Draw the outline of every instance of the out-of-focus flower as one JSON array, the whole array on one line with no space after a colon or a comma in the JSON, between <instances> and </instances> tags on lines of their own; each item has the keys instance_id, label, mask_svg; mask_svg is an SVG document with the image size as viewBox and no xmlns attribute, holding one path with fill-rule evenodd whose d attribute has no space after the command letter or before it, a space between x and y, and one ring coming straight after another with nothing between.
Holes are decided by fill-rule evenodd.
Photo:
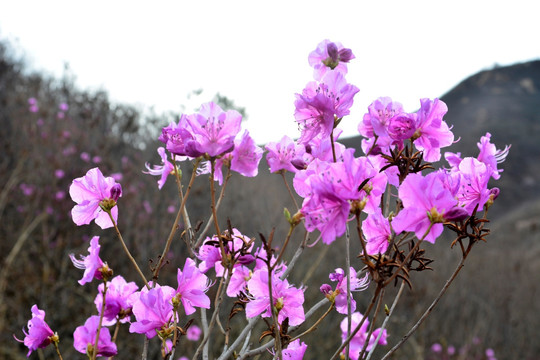
<instances>
[{"instance_id":1,"label":"out-of-focus flower","mask_svg":"<svg viewBox=\"0 0 540 360\"><path fill-rule=\"evenodd\" d=\"M188 340L193 341L198 341L202 333L202 330L196 325L191 325L186 332L186 336Z\"/></svg>"},{"instance_id":2,"label":"out-of-focus flower","mask_svg":"<svg viewBox=\"0 0 540 360\"><path fill-rule=\"evenodd\" d=\"M302 360L307 349L307 344L304 343L299 340L301 339L297 339L293 341L287 346L287 348L282 350L282 355L284 360Z\"/></svg>"},{"instance_id":3,"label":"out-of-focus flower","mask_svg":"<svg viewBox=\"0 0 540 360\"><path fill-rule=\"evenodd\" d=\"M292 139L285 135L279 142L269 142L265 147L268 151L266 158L271 172L274 173L283 170L289 171L294 173L299 170L294 166L292 162L297 159L301 159L305 152L305 147L301 145L297 145Z\"/></svg>"},{"instance_id":4,"label":"out-of-focus flower","mask_svg":"<svg viewBox=\"0 0 540 360\"><path fill-rule=\"evenodd\" d=\"M370 351L377 342L380 345L387 345L387 334L386 329L381 330L381 328L375 329L372 334L368 337L369 321L367 318L362 324L359 330L350 341L349 350L349 357L353 360L358 360L361 351L367 341L366 351ZM358 312L351 313L351 329L355 329L362 320L363 315ZM347 338L348 320L347 317L341 321L340 327L342 332L342 342ZM381 336L378 342L376 341L380 333Z\"/></svg>"}]
</instances>

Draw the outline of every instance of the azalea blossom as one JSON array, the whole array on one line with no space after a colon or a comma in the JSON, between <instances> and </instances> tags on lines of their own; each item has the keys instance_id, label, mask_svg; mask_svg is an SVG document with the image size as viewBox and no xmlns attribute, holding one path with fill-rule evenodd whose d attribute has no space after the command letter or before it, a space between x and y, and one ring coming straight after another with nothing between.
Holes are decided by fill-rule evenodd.
<instances>
[{"instance_id":1,"label":"azalea blossom","mask_svg":"<svg viewBox=\"0 0 540 360\"><path fill-rule=\"evenodd\" d=\"M251 295L251 299L246 305L246 315L249 319L261 314L262 317L272 317L271 309L276 308L278 312L278 320L281 324L288 317L290 326L295 326L304 322L305 316L303 307L304 297L304 293L302 289L296 288L289 284L287 280L282 280L276 274L272 274L272 297L273 303L270 305L269 287L268 268L256 270L253 274L251 278L248 282L248 288Z\"/></svg>"},{"instance_id":2,"label":"azalea blossom","mask_svg":"<svg viewBox=\"0 0 540 360\"><path fill-rule=\"evenodd\" d=\"M95 315L88 318L83 326L77 327L73 335L74 339L74 343L73 345L76 350L81 353L90 355L95 351L97 352L97 356L109 357L117 355L117 345L111 341L111 337L109 329L106 327L101 327L97 346L95 344L98 326L99 326L99 316Z\"/></svg>"},{"instance_id":3,"label":"azalea blossom","mask_svg":"<svg viewBox=\"0 0 540 360\"><path fill-rule=\"evenodd\" d=\"M162 286L156 285L156 287L149 289L145 287L139 292L132 294L129 301L133 304L132 311L137 321L131 323L129 330L132 333L138 333L145 334L148 339L153 338L159 331L168 329L173 318L173 310L172 299L175 294L174 288L167 286Z\"/></svg>"},{"instance_id":4,"label":"azalea blossom","mask_svg":"<svg viewBox=\"0 0 540 360\"><path fill-rule=\"evenodd\" d=\"M282 358L285 360L302 360L307 349L307 344L304 343L299 340L301 339L296 339L288 344L287 348L283 349L282 352Z\"/></svg>"},{"instance_id":5,"label":"azalea blossom","mask_svg":"<svg viewBox=\"0 0 540 360\"><path fill-rule=\"evenodd\" d=\"M90 282L95 278L99 280L104 279L101 271L105 264L104 263L99 256L100 249L99 240L99 236L94 236L90 242L90 246L88 249L89 255L85 256L81 255L81 259L79 260L72 254L69 255L70 258L75 267L85 270L82 278L78 281L80 285Z\"/></svg>"},{"instance_id":6,"label":"azalea blossom","mask_svg":"<svg viewBox=\"0 0 540 360\"><path fill-rule=\"evenodd\" d=\"M297 142L305 144L315 137L319 135L324 138L330 136L337 120L342 118L350 113L350 109L353 103L354 96L359 90L356 86L347 83L342 73L333 71L328 73L322 78L320 82L309 82L301 94L296 94L295 109L294 116L301 130L301 135Z\"/></svg>"},{"instance_id":7,"label":"azalea blossom","mask_svg":"<svg viewBox=\"0 0 540 360\"><path fill-rule=\"evenodd\" d=\"M114 226L108 214L103 209L103 207L109 208L114 221L117 222L118 214L118 208L115 203L122 194L122 190L120 185L111 177L104 177L101 171L96 167L88 171L85 176L75 179L69 189L69 193L73 201L77 203L71 211L73 221L79 226L81 225L88 224L93 220L103 229Z\"/></svg>"},{"instance_id":8,"label":"azalea blossom","mask_svg":"<svg viewBox=\"0 0 540 360\"><path fill-rule=\"evenodd\" d=\"M28 331L22 330L25 335L24 340L15 339L20 342L23 342L24 344L29 350L27 354L27 358L35 350L39 348L45 348L52 342L53 332L45 321L45 311L39 309L37 305L33 305L31 309L32 313L32 318L28 321L27 325Z\"/></svg>"},{"instance_id":9,"label":"azalea blossom","mask_svg":"<svg viewBox=\"0 0 540 360\"><path fill-rule=\"evenodd\" d=\"M266 158L271 172L274 173L283 170L295 173L299 170L293 165L293 160L301 159L305 152L305 147L297 144L289 137L285 135L279 142L269 142L265 147L268 151Z\"/></svg>"},{"instance_id":10,"label":"azalea blossom","mask_svg":"<svg viewBox=\"0 0 540 360\"><path fill-rule=\"evenodd\" d=\"M308 61L310 66L314 67L314 78L319 81L325 74L331 71L339 72L345 74L347 73L347 63L355 57L351 50L346 48L339 42L332 42L326 39L317 45L317 48L309 54Z\"/></svg>"},{"instance_id":11,"label":"azalea blossom","mask_svg":"<svg viewBox=\"0 0 540 360\"><path fill-rule=\"evenodd\" d=\"M162 160L162 165L154 165L152 168L147 162L145 165L148 171L144 173L156 176L160 176L160 179L158 181L158 188L161 190L165 183L169 174L171 174L174 170L174 165L168 161L166 152L163 147L159 147L157 150Z\"/></svg>"},{"instance_id":12,"label":"azalea blossom","mask_svg":"<svg viewBox=\"0 0 540 360\"><path fill-rule=\"evenodd\" d=\"M353 360L358 360L361 352L367 341L366 351L370 351L376 344L383 345L387 345L387 334L386 329L376 328L369 337L369 320L365 319L359 330L350 341L349 346L349 357ZM355 312L351 314L351 331L355 329L362 320L363 316L360 312ZM341 322L340 326L342 333L342 341L346 340L348 336L347 329L348 331L348 318L346 317ZM377 342L380 333L381 335Z\"/></svg>"},{"instance_id":13,"label":"azalea blossom","mask_svg":"<svg viewBox=\"0 0 540 360\"><path fill-rule=\"evenodd\" d=\"M362 224L362 230L366 239L366 251L368 255L384 254L387 250L392 233L388 219L383 216L380 207L377 212L369 214L366 219Z\"/></svg>"},{"instance_id":14,"label":"azalea blossom","mask_svg":"<svg viewBox=\"0 0 540 360\"><path fill-rule=\"evenodd\" d=\"M183 270L179 269L177 274L178 286L175 296L182 302L186 315L190 315L196 311L195 307L199 307L209 309L210 307L210 298L205 294L210 286L208 277L201 272L196 265L194 260L190 258L187 258Z\"/></svg>"},{"instance_id":15,"label":"azalea blossom","mask_svg":"<svg viewBox=\"0 0 540 360\"><path fill-rule=\"evenodd\" d=\"M118 275L111 279L107 284L107 289L105 303L105 308L103 318L103 324L109 326L116 323L118 318L120 322L124 323L129 321L132 308L132 305L129 301L129 297L138 290L138 288L135 282L127 282L122 276ZM102 282L98 287L98 293L95 298L94 302L99 314L102 310L104 285Z\"/></svg>"},{"instance_id":16,"label":"azalea blossom","mask_svg":"<svg viewBox=\"0 0 540 360\"><path fill-rule=\"evenodd\" d=\"M353 313L356 309L356 303L352 295L352 291L361 291L366 289L369 285L369 280L367 272L363 278L358 278L356 270L352 267L350 267L349 274L349 291L347 291L347 278L344 270L340 268L335 269L335 272L329 275L330 280L337 282L335 291L329 293L326 286L323 291L326 295L330 295L334 298L337 312L343 314L348 314L348 298L350 299L351 311Z\"/></svg>"}]
</instances>

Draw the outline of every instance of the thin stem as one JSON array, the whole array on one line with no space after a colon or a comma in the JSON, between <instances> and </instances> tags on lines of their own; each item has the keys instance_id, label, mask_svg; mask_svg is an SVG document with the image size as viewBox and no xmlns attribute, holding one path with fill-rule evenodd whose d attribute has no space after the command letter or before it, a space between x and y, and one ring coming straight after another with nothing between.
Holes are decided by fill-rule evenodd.
<instances>
[{"instance_id":1,"label":"thin stem","mask_svg":"<svg viewBox=\"0 0 540 360\"><path fill-rule=\"evenodd\" d=\"M200 233L198 238L194 246L195 249L199 247L201 245L205 238L205 236L213 222L213 218L212 214L211 214L204 228ZM218 198L218 200L216 204L216 211L220 209L220 205L224 197L226 187L231 176L231 171L228 167L228 171L227 176L226 176Z\"/></svg>"},{"instance_id":2,"label":"thin stem","mask_svg":"<svg viewBox=\"0 0 540 360\"><path fill-rule=\"evenodd\" d=\"M285 251L291 237L294 229L296 226L292 224L291 224L289 228L289 230L284 243L278 256L274 264L269 270L269 271L273 270L276 266L280 266L278 264L282 257Z\"/></svg>"},{"instance_id":3,"label":"thin stem","mask_svg":"<svg viewBox=\"0 0 540 360\"><path fill-rule=\"evenodd\" d=\"M196 170L201 160L202 159L198 158L195 163L191 178L186 191L181 202L181 204L174 222L172 227L164 249L156 267L154 268L153 279L157 280L159 272L168 253L174 236L178 228L179 221L183 214L183 210L185 206L186 201L188 197L196 175ZM177 171L176 164L175 166L175 171Z\"/></svg>"},{"instance_id":4,"label":"thin stem","mask_svg":"<svg viewBox=\"0 0 540 360\"><path fill-rule=\"evenodd\" d=\"M275 347L278 359L282 360L282 347L280 333L280 329L278 319L277 308L274 306L272 290L272 268L270 264L271 260L269 259L267 264L268 268L268 285L270 309L271 311L274 328Z\"/></svg>"},{"instance_id":5,"label":"thin stem","mask_svg":"<svg viewBox=\"0 0 540 360\"><path fill-rule=\"evenodd\" d=\"M218 360L222 360L229 359L236 347L239 346L243 339L245 337L249 334L251 330L255 325L259 317L255 317L250 319L249 320L249 321L245 328L242 331L235 341L230 346L218 359Z\"/></svg>"},{"instance_id":6,"label":"thin stem","mask_svg":"<svg viewBox=\"0 0 540 360\"><path fill-rule=\"evenodd\" d=\"M95 339L94 346L92 354L92 360L96 359L99 347L99 336L101 331L102 325L106 304L106 293L108 289L107 284L107 280L105 279L104 278L103 283L104 287L102 297L102 303L99 320L98 326Z\"/></svg>"},{"instance_id":7,"label":"thin stem","mask_svg":"<svg viewBox=\"0 0 540 360\"><path fill-rule=\"evenodd\" d=\"M398 293L394 299L393 303L380 329L381 330L378 335L376 340L373 345L373 346L365 360L369 360L374 352L377 346L379 341L383 334L383 330L385 329L390 318L393 313L396 306L400 298L402 293L405 286L405 281L402 281Z\"/></svg>"},{"instance_id":8,"label":"thin stem","mask_svg":"<svg viewBox=\"0 0 540 360\"><path fill-rule=\"evenodd\" d=\"M389 351L385 355L381 360L387 359L404 343L408 340L410 336L414 333L427 317L433 310L447 290L460 271L463 267L468 254L474 243L470 243L467 251L462 258L462 259L454 271L451 277L448 279L436 298L416 323L402 339Z\"/></svg>"},{"instance_id":9,"label":"thin stem","mask_svg":"<svg viewBox=\"0 0 540 360\"><path fill-rule=\"evenodd\" d=\"M331 303L330 307L327 310L311 327L299 335L295 336L294 338L290 340L290 342L294 341L312 332L317 329L318 326L327 315L331 312L335 305L335 303Z\"/></svg>"},{"instance_id":10,"label":"thin stem","mask_svg":"<svg viewBox=\"0 0 540 360\"><path fill-rule=\"evenodd\" d=\"M122 236L112 215L110 210L107 212L116 231L117 237L119 238L124 250L141 278L148 289L150 289L150 287L145 277L137 263L131 254L124 241Z\"/></svg>"},{"instance_id":11,"label":"thin stem","mask_svg":"<svg viewBox=\"0 0 540 360\"><path fill-rule=\"evenodd\" d=\"M280 173L287 189L290 196L295 206L297 211L299 210L299 207L297 202L287 181L285 175L284 171L283 169Z\"/></svg>"},{"instance_id":12,"label":"thin stem","mask_svg":"<svg viewBox=\"0 0 540 360\"><path fill-rule=\"evenodd\" d=\"M385 288L381 288L381 293L377 302L377 305L372 319L370 328L369 328L367 336L367 339L371 339L372 334L375 328L376 321L378 316L381 304L384 297ZM359 355L359 359L361 359L364 357L368 344L369 346L369 341L365 341L362 350Z\"/></svg>"},{"instance_id":13,"label":"thin stem","mask_svg":"<svg viewBox=\"0 0 540 360\"><path fill-rule=\"evenodd\" d=\"M52 342L54 343L55 349L58 356L60 360L63 360L63 358L62 358L58 344L58 342L56 341Z\"/></svg>"},{"instance_id":14,"label":"thin stem","mask_svg":"<svg viewBox=\"0 0 540 360\"><path fill-rule=\"evenodd\" d=\"M215 187L214 183L215 165L215 159L210 159L211 167L211 174L209 180L210 180L211 198L211 206L213 221L215 226L216 232L216 236L218 237L218 241L222 257L223 266L227 267L225 263L227 260L225 248L223 243L223 239L221 237L221 233L217 217L215 197Z\"/></svg>"}]
</instances>

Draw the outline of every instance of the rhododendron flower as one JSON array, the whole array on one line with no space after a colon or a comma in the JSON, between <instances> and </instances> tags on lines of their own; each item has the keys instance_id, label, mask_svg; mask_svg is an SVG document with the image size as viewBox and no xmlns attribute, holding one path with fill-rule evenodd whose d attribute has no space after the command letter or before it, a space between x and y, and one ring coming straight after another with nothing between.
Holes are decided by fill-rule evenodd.
<instances>
[{"instance_id":1,"label":"rhododendron flower","mask_svg":"<svg viewBox=\"0 0 540 360\"><path fill-rule=\"evenodd\" d=\"M263 150L256 145L253 139L249 136L249 132L246 130L241 138L234 140L234 150L221 157L216 160L214 178L221 186L223 183L223 178L222 167L224 164L232 170L237 172L246 177L255 177L258 173L258 166L263 154ZM211 165L209 163L205 168L200 170L198 174L210 173L211 169Z\"/></svg>"},{"instance_id":2,"label":"rhododendron flower","mask_svg":"<svg viewBox=\"0 0 540 360\"><path fill-rule=\"evenodd\" d=\"M74 337L74 348L81 353L90 355L95 351L97 351L97 356L109 357L117 355L117 345L111 341L111 337L109 329L106 327L101 327L97 347L95 343L99 322L99 316L95 315L88 318L83 326L77 327L73 335Z\"/></svg>"},{"instance_id":3,"label":"rhododendron flower","mask_svg":"<svg viewBox=\"0 0 540 360\"><path fill-rule=\"evenodd\" d=\"M414 135L414 143L417 148L423 152L425 160L429 162L439 161L441 154L439 150L452 144L454 140L454 136L447 124L443 119L448 110L447 105L439 99L429 100L431 99L421 99L421 108L416 112L417 116L416 131Z\"/></svg>"},{"instance_id":4,"label":"rhododendron flower","mask_svg":"<svg viewBox=\"0 0 540 360\"><path fill-rule=\"evenodd\" d=\"M81 256L81 260L77 260L74 255L75 254L70 254L69 256L75 267L85 270L82 278L78 281L80 285L90 282L95 278L99 280L103 279L103 276L101 270L104 266L106 266L99 256L100 247L99 242L99 236L94 236L90 242L90 246L88 249L89 255L85 256Z\"/></svg>"},{"instance_id":5,"label":"rhododendron flower","mask_svg":"<svg viewBox=\"0 0 540 360\"><path fill-rule=\"evenodd\" d=\"M481 137L480 141L477 145L480 151L477 160L485 164L489 168L491 177L497 180L500 178L500 174L503 170L498 168L497 164L504 162L509 152L511 146L506 145L504 149L496 149L496 146L490 142L491 135L488 131L487 135ZM460 153L445 152L445 158L452 167L453 168L457 168L462 160Z\"/></svg>"},{"instance_id":6,"label":"rhododendron flower","mask_svg":"<svg viewBox=\"0 0 540 360\"><path fill-rule=\"evenodd\" d=\"M366 289L369 285L369 281L368 274L359 280L356 270L352 267L350 267L349 275L350 283L349 293L347 290L347 281L345 271L340 268L335 269L335 272L329 275L330 281L337 281L336 289L332 294L335 300L336 312L343 314L348 314L348 297L350 298L351 310L353 313L356 309L356 303L352 295L351 291L361 291ZM350 296L347 296L348 292Z\"/></svg>"},{"instance_id":7,"label":"rhododendron flower","mask_svg":"<svg viewBox=\"0 0 540 360\"><path fill-rule=\"evenodd\" d=\"M366 219L362 224L362 230L366 239L366 251L368 255L384 254L387 249L392 235L388 219L383 216L380 208L378 211L368 215Z\"/></svg>"},{"instance_id":8,"label":"rhododendron flower","mask_svg":"<svg viewBox=\"0 0 540 360\"><path fill-rule=\"evenodd\" d=\"M336 121L349 114L353 101L354 95L360 90L355 86L347 83L342 74L336 71L327 73L319 82L309 82L301 94L296 94L295 108L296 108L294 116L301 129L301 135L297 142L305 144L317 136L326 137L330 136Z\"/></svg>"},{"instance_id":9,"label":"rhododendron flower","mask_svg":"<svg viewBox=\"0 0 540 360\"><path fill-rule=\"evenodd\" d=\"M187 144L186 155L196 157L206 153L210 157L214 157L232 151L234 147L234 139L240 130L242 118L241 114L234 110L224 111L215 103L212 102L201 105L200 112L187 116L186 120L189 125L191 134L194 138L193 141Z\"/></svg>"},{"instance_id":10,"label":"rhododendron flower","mask_svg":"<svg viewBox=\"0 0 540 360\"><path fill-rule=\"evenodd\" d=\"M124 323L129 321L132 307L132 305L129 301L129 297L138 290L138 288L135 282L127 282L122 276L118 275L111 279L111 281L107 283L107 288L104 313L103 318L103 324L107 326L115 324L118 318L120 322ZM102 282L98 287L98 293L94 301L99 314L101 312L103 301L103 295L104 285Z\"/></svg>"},{"instance_id":11,"label":"rhododendron flower","mask_svg":"<svg viewBox=\"0 0 540 360\"><path fill-rule=\"evenodd\" d=\"M460 206L466 210L468 215L471 215L477 206L480 211L486 202L488 201L491 193L487 186L490 178L493 173L485 164L471 157L469 157L462 160L458 167L459 175L461 176L458 191L456 195Z\"/></svg>"},{"instance_id":12,"label":"rhododendron flower","mask_svg":"<svg viewBox=\"0 0 540 360\"><path fill-rule=\"evenodd\" d=\"M175 296L182 302L186 315L190 315L196 311L195 307L199 307L209 309L210 307L210 298L205 294L210 286L210 284L207 276L202 273L197 267L193 259L187 257L183 271L179 268L177 274L178 286Z\"/></svg>"},{"instance_id":13,"label":"rhododendron flower","mask_svg":"<svg viewBox=\"0 0 540 360\"><path fill-rule=\"evenodd\" d=\"M131 323L129 330L132 333L138 333L145 334L148 339L153 338L157 333L157 331L164 330L170 326L173 315L173 310L172 299L175 294L175 290L172 287L155 285L157 286L149 290L145 287L139 292L137 292L130 296L130 301L133 305L132 311L137 321Z\"/></svg>"},{"instance_id":14,"label":"rhododendron flower","mask_svg":"<svg viewBox=\"0 0 540 360\"><path fill-rule=\"evenodd\" d=\"M160 179L158 181L158 188L161 190L165 183L169 174L174 171L174 165L168 161L166 153L164 147L159 147L157 150L162 160L162 165L155 165L151 168L147 162L145 165L148 171L144 173L156 176L160 176Z\"/></svg>"},{"instance_id":15,"label":"rhododendron flower","mask_svg":"<svg viewBox=\"0 0 540 360\"><path fill-rule=\"evenodd\" d=\"M443 221L450 220L447 216L454 211L458 202L444 184L444 173L437 172L433 172L424 177L420 174L414 173L407 176L399 188L399 198L402 200L404 208L393 219L391 225L397 235L403 231L410 231L415 232L416 236L420 239L426 234L425 240L434 244L436 239L443 232ZM428 233L426 233L430 227L431 223L433 223Z\"/></svg>"},{"instance_id":16,"label":"rhododendron flower","mask_svg":"<svg viewBox=\"0 0 540 360\"><path fill-rule=\"evenodd\" d=\"M235 297L239 295L241 291L244 291L247 285L247 283L250 279L252 274L251 270L245 266L236 266L233 268L233 272L226 292L228 297Z\"/></svg>"},{"instance_id":17,"label":"rhododendron flower","mask_svg":"<svg viewBox=\"0 0 540 360\"><path fill-rule=\"evenodd\" d=\"M117 222L118 214L118 209L115 205L117 200L122 195L121 186L111 177L104 177L99 168L93 168L88 171L85 176L73 180L69 190L70 195L73 201L77 203L72 210L71 214L75 224L80 225L88 224L93 220L103 229L114 226L108 214L102 209L102 206L110 207L111 214L115 222Z\"/></svg>"},{"instance_id":18,"label":"rhododendron flower","mask_svg":"<svg viewBox=\"0 0 540 360\"><path fill-rule=\"evenodd\" d=\"M294 166L292 162L297 159L301 159L305 152L305 147L297 144L289 137L285 135L279 142L269 142L265 147L268 151L266 158L271 172L274 173L283 170L289 171L294 173L299 170Z\"/></svg>"},{"instance_id":19,"label":"rhododendron flower","mask_svg":"<svg viewBox=\"0 0 540 360\"><path fill-rule=\"evenodd\" d=\"M296 339L288 344L287 348L282 350L282 358L285 360L302 360L307 349L307 344L304 343L299 340L301 339Z\"/></svg>"},{"instance_id":20,"label":"rhododendron flower","mask_svg":"<svg viewBox=\"0 0 540 360\"><path fill-rule=\"evenodd\" d=\"M353 360L358 360L361 352L366 342L368 343L366 349L368 352L374 347L376 343L380 345L387 345L387 334L386 329L376 328L368 338L369 322L367 318L362 324L359 330L350 341L349 348L349 357ZM355 329L362 320L363 315L358 312L351 313L351 331ZM347 340L348 318L344 318L341 323L340 326L342 333L342 341ZM377 342L377 338L382 331L382 334L378 342Z\"/></svg>"},{"instance_id":21,"label":"rhododendron flower","mask_svg":"<svg viewBox=\"0 0 540 360\"><path fill-rule=\"evenodd\" d=\"M342 43L336 42L332 42L326 39L317 45L317 48L309 54L308 61L310 66L314 67L314 78L319 81L327 72L334 71L346 74L347 72L347 63L355 57L351 50L343 47Z\"/></svg>"},{"instance_id":22,"label":"rhododendron flower","mask_svg":"<svg viewBox=\"0 0 540 360\"><path fill-rule=\"evenodd\" d=\"M44 319L45 315L45 311L39 309L37 305L33 305L31 309L32 313L32 318L28 321L27 325L28 331L26 332L23 328L23 333L25 334L25 338L22 340L20 340L15 337L16 340L23 343L29 350L27 354L28 358L33 351L39 348L45 348L52 342L51 338L55 335Z\"/></svg>"},{"instance_id":23,"label":"rhododendron flower","mask_svg":"<svg viewBox=\"0 0 540 360\"><path fill-rule=\"evenodd\" d=\"M179 161L183 161L187 159L187 156L185 156L188 150L188 144L194 140L194 138L190 131L189 125L186 120L186 116L182 115L179 120L178 124L172 122L166 127L162 128L162 132L158 139L160 141L166 145L166 149L173 154L180 156Z\"/></svg>"},{"instance_id":24,"label":"rhododendron flower","mask_svg":"<svg viewBox=\"0 0 540 360\"><path fill-rule=\"evenodd\" d=\"M273 303L270 305L268 269L259 269L254 272L251 278L248 282L248 288L251 295L251 299L246 305L246 317L252 318L260 314L263 317L272 317L271 308L276 308L278 312L278 320L281 324L287 317L289 320L289 325L294 326L301 324L305 319L304 308L303 310L304 294L303 289L298 289L289 284L287 280L280 279L278 275L272 273L272 297Z\"/></svg>"}]
</instances>

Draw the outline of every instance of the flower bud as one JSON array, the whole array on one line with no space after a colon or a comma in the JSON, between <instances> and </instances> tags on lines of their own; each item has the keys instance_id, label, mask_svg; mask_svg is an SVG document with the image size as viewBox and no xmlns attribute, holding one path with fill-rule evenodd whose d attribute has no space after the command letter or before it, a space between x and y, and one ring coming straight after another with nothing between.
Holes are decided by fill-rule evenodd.
<instances>
[{"instance_id":1,"label":"flower bud","mask_svg":"<svg viewBox=\"0 0 540 360\"><path fill-rule=\"evenodd\" d=\"M122 189L120 184L116 183L110 190L110 198L116 202L122 194Z\"/></svg>"}]
</instances>

